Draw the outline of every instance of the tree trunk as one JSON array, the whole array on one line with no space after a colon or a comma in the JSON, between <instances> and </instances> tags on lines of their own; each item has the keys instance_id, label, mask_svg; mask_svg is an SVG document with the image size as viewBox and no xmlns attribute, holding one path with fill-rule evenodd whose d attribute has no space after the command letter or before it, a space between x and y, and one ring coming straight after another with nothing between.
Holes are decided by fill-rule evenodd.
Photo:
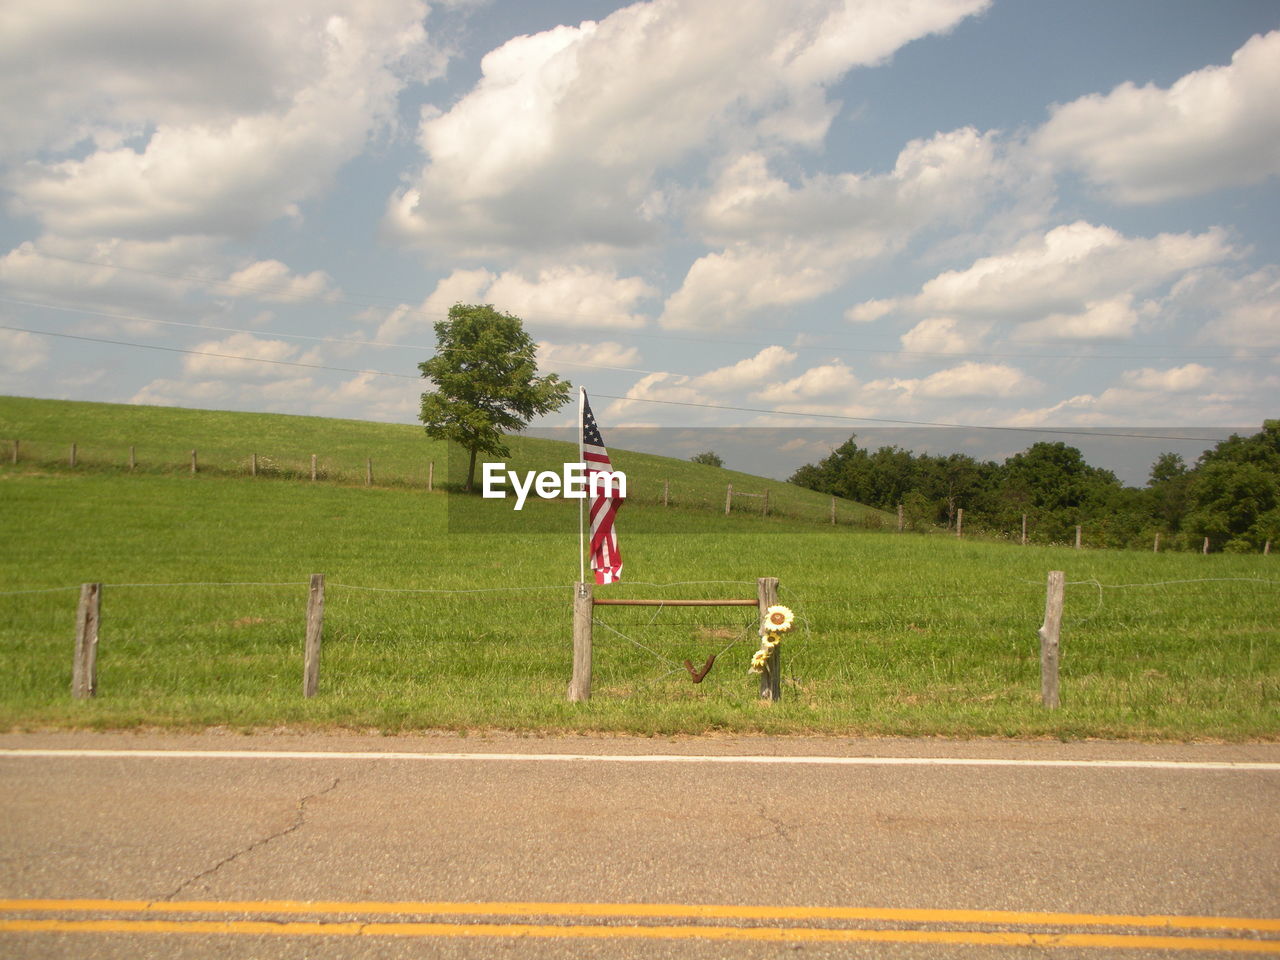
<instances>
[{"instance_id":1,"label":"tree trunk","mask_svg":"<svg viewBox=\"0 0 1280 960\"><path fill-rule=\"evenodd\" d=\"M477 450L473 448L470 452L470 457L468 473L464 488L464 492L470 492L472 488L477 456Z\"/></svg>"}]
</instances>

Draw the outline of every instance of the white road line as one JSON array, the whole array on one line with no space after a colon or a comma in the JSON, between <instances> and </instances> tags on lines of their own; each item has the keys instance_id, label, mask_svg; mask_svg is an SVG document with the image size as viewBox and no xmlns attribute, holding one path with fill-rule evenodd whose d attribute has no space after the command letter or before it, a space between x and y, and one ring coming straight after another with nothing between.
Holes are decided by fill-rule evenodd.
<instances>
[{"instance_id":1,"label":"white road line","mask_svg":"<svg viewBox=\"0 0 1280 960\"><path fill-rule=\"evenodd\" d=\"M677 764L685 763L718 764L838 766L897 766L1142 769L1159 770L1280 772L1280 762L1226 761L1054 759L1024 759L959 757L799 756L655 754L651 755L609 754L351 752L325 751L116 749L70 749L16 748L0 750L0 759L44 758L49 759L182 759L440 762L511 762Z\"/></svg>"}]
</instances>

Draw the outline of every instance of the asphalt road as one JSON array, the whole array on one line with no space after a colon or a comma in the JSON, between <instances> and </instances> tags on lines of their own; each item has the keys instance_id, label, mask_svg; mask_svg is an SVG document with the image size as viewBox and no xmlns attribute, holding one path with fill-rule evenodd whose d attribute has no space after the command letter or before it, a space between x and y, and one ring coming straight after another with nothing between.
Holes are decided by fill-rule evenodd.
<instances>
[{"instance_id":1,"label":"asphalt road","mask_svg":"<svg viewBox=\"0 0 1280 960\"><path fill-rule=\"evenodd\" d=\"M0 736L0 942L3 957L396 957L400 956L661 957L986 957L1217 956L1280 950L1280 745L1140 745L752 738L702 740L45 734Z\"/></svg>"}]
</instances>

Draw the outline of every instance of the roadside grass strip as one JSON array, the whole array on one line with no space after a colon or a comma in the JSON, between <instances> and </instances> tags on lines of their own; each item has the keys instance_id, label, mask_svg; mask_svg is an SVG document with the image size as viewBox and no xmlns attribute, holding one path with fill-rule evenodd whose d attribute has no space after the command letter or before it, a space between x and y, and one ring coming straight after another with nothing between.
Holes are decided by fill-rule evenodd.
<instances>
[{"instance_id":1,"label":"roadside grass strip","mask_svg":"<svg viewBox=\"0 0 1280 960\"><path fill-rule=\"evenodd\" d=\"M1017 911L746 905L529 902L229 901L160 901L84 899L3 899L0 904L0 916L0 933L200 934L351 937L376 936L435 938L517 938L603 940L631 939L803 943L884 943L1165 950L1217 953L1280 954L1280 927L1280 918L1101 914ZM565 923L407 921L358 918L392 916L561 918ZM187 914L196 916L167 919L137 919L148 914ZM585 923L580 921L622 919L669 923ZM1058 928L1029 930L971 929L978 926ZM901 925L893 928L856 927L850 923L885 923ZM80 912L100 915L92 919L67 919ZM1231 935L1207 936L1179 931L1210 931ZM343 917L339 919L271 919L296 917ZM208 919L225 913L237 915L236 919ZM705 923L726 920L740 924Z\"/></svg>"}]
</instances>

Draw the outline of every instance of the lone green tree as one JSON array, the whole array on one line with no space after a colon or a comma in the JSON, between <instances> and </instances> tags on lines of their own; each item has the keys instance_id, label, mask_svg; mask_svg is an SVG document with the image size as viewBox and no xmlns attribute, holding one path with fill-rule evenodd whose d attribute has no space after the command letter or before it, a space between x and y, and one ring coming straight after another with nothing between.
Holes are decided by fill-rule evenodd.
<instances>
[{"instance_id":1,"label":"lone green tree","mask_svg":"<svg viewBox=\"0 0 1280 960\"><path fill-rule=\"evenodd\" d=\"M571 385L554 374L537 376L536 344L524 330L521 319L487 305L454 304L446 319L436 323L437 354L419 365L421 373L436 389L422 394L420 417L430 438L456 443L470 452L465 491L472 489L478 453L506 458L510 452L503 439L505 431L520 430L536 416L553 412L569 401Z\"/></svg>"},{"instance_id":2,"label":"lone green tree","mask_svg":"<svg viewBox=\"0 0 1280 960\"><path fill-rule=\"evenodd\" d=\"M714 467L722 468L725 465L723 459L713 451L706 451L694 455L690 458L691 462Z\"/></svg>"}]
</instances>

